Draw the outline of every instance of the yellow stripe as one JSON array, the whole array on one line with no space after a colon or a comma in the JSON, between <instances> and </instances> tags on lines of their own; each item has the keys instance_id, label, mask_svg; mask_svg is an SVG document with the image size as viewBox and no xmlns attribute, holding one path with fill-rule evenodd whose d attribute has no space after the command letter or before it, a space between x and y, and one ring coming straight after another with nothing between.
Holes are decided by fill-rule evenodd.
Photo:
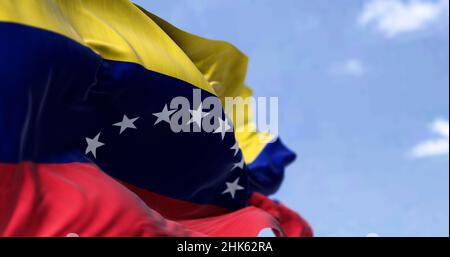
<instances>
[{"instance_id":1,"label":"yellow stripe","mask_svg":"<svg viewBox=\"0 0 450 257\"><path fill-rule=\"evenodd\" d=\"M0 21L19 23L51 31L68 37L90 48L105 59L137 63L150 70L174 77L189 83L214 94L214 90L206 80L203 75L192 62L189 58L164 31L138 8L127 0L0 0Z\"/></svg>"},{"instance_id":2,"label":"yellow stripe","mask_svg":"<svg viewBox=\"0 0 450 257\"><path fill-rule=\"evenodd\" d=\"M14 22L47 30L66 36L90 48L105 59L137 63L148 69L182 80L218 96L223 101L224 97L245 96L251 95L251 91L244 83L248 60L246 56L233 46L225 42L209 40L183 32L157 17L140 9L127 0L0 0L0 21ZM246 163L254 161L266 144L269 135L243 131L245 132L235 132L237 141L242 149ZM243 127L248 128L255 128L252 117L247 115L243 123L239 124L233 123L236 129Z\"/></svg>"},{"instance_id":3,"label":"yellow stripe","mask_svg":"<svg viewBox=\"0 0 450 257\"><path fill-rule=\"evenodd\" d=\"M182 31L156 16L148 12L141 8L146 14L164 30L189 57L207 80L213 85L218 97L224 102L224 97L235 97L239 96L244 98L252 95L252 91L244 83L247 70L248 58L240 51L232 45L226 42L220 41L210 40ZM252 163L264 148L271 137L268 133L249 132L249 129L255 129L256 126L250 112L245 112L244 119L241 124L237 124L236 118L233 121L236 138L243 153L246 163ZM243 132L238 132L239 128L243 128ZM232 116L230 112L226 114Z\"/></svg>"}]
</instances>

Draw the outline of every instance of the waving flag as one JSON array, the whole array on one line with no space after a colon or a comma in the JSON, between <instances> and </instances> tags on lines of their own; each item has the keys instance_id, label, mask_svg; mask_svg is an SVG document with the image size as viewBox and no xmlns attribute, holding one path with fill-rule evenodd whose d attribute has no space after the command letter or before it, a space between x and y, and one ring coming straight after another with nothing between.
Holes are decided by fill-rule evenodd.
<instances>
[{"instance_id":1,"label":"waving flag","mask_svg":"<svg viewBox=\"0 0 450 257\"><path fill-rule=\"evenodd\" d=\"M152 14L125 0L1 0L0 8L0 236L256 236L262 228L273 228L277 235L298 236L312 236L311 229L301 217L281 204L270 200L266 196L276 191L281 183L285 166L296 157L278 139L267 144L269 135L237 129L255 126L248 114L242 122L226 119L230 114L221 109L218 113L205 108L208 98L223 102L225 97L250 96L252 91L244 84L247 62L247 57L229 43L204 39L179 30ZM202 128L202 119L208 119L217 125L212 131L174 132L178 127ZM183 112L171 101L180 97L188 100L188 111Z\"/></svg>"}]
</instances>

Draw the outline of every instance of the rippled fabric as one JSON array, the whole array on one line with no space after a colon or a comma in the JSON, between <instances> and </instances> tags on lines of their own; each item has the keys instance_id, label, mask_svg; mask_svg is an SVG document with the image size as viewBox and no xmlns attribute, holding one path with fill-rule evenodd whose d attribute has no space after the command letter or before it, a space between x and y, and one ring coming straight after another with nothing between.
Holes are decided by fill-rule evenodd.
<instances>
[{"instance_id":1,"label":"rippled fabric","mask_svg":"<svg viewBox=\"0 0 450 257\"><path fill-rule=\"evenodd\" d=\"M0 1L0 236L63 236L67 235L92 236L255 236L263 228L273 228L280 235L297 236L310 235L297 232L309 227L303 219L288 223L278 215L288 209L280 209L277 215L265 205L255 206L251 200L256 192L271 194L280 186L285 166L296 157L279 140L269 144L260 141L259 133L173 133L170 122L160 120L160 116L174 98L181 96L195 103L195 92L200 92L200 102L211 97L221 100L226 96L239 96L251 91L244 85L246 57L229 44L203 39L178 30L156 17L127 1L49 0L37 1L15 0ZM235 126L253 126L251 117L246 117L244 124L231 124ZM223 110L214 118L226 120L227 113ZM131 122L125 131L116 124ZM239 144L238 153L232 149ZM218 82L222 88L213 88ZM263 196L264 201L273 202Z\"/></svg>"}]
</instances>

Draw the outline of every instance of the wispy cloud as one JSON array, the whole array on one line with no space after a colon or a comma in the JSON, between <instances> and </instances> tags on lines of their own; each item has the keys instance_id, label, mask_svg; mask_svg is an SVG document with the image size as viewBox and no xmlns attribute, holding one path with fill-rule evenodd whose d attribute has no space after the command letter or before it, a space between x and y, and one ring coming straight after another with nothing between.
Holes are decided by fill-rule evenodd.
<instances>
[{"instance_id":1,"label":"wispy cloud","mask_svg":"<svg viewBox=\"0 0 450 257\"><path fill-rule=\"evenodd\" d=\"M361 60L356 58L350 58L341 63L334 64L331 68L331 73L334 75L343 75L357 77L362 76L365 72L365 68Z\"/></svg>"},{"instance_id":2,"label":"wispy cloud","mask_svg":"<svg viewBox=\"0 0 450 257\"><path fill-rule=\"evenodd\" d=\"M430 125L431 132L437 135L437 137L423 142L415 146L411 152L413 157L419 158L426 157L445 155L449 156L449 121L447 120L437 119L434 123Z\"/></svg>"},{"instance_id":3,"label":"wispy cloud","mask_svg":"<svg viewBox=\"0 0 450 257\"><path fill-rule=\"evenodd\" d=\"M391 38L403 33L410 32L426 28L437 21L449 12L449 0L370 0L364 7L358 21L360 25L365 26L370 25L374 25L377 30L382 33L388 38Z\"/></svg>"}]
</instances>

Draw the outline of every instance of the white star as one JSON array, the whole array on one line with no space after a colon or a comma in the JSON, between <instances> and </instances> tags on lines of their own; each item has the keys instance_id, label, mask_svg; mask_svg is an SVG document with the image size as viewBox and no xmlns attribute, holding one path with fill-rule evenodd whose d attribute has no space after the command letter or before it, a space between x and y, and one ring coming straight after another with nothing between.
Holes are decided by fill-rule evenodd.
<instances>
[{"instance_id":1,"label":"white star","mask_svg":"<svg viewBox=\"0 0 450 257\"><path fill-rule=\"evenodd\" d=\"M102 146L105 144L103 143L98 141L101 133L100 131L93 139L87 138L87 137L85 138L88 145L86 149L85 154L88 154L90 151L93 155L95 159L96 157L96 152L97 148Z\"/></svg>"},{"instance_id":2,"label":"white star","mask_svg":"<svg viewBox=\"0 0 450 257\"><path fill-rule=\"evenodd\" d=\"M157 117L157 119L154 124L155 125L159 123L161 121L165 121L169 123L170 123L170 115L171 115L177 110L168 110L167 105L165 105L162 111L158 113L153 113L153 115Z\"/></svg>"},{"instance_id":3,"label":"white star","mask_svg":"<svg viewBox=\"0 0 450 257\"><path fill-rule=\"evenodd\" d=\"M133 123L138 119L140 118L138 117L131 119L129 119L125 114L123 117L123 120L120 122L113 124L113 126L120 126L120 134L128 128L136 129L136 127Z\"/></svg>"},{"instance_id":4,"label":"white star","mask_svg":"<svg viewBox=\"0 0 450 257\"><path fill-rule=\"evenodd\" d=\"M197 126L201 128L202 117L203 118L210 114L207 112L203 112L202 109L202 104L200 104L196 110L189 110L192 116L192 117L188 122L187 124L189 124L193 122L197 124Z\"/></svg>"},{"instance_id":5,"label":"white star","mask_svg":"<svg viewBox=\"0 0 450 257\"><path fill-rule=\"evenodd\" d=\"M227 182L226 183L227 189L222 192L222 194L230 193L232 198L233 199L234 199L236 191L245 189L241 186L238 183L240 178L238 177L236 180L231 183Z\"/></svg>"},{"instance_id":6,"label":"white star","mask_svg":"<svg viewBox=\"0 0 450 257\"><path fill-rule=\"evenodd\" d=\"M234 150L235 152L234 151L234 156L236 156L240 149L237 141L235 141L235 143L230 149L230 150Z\"/></svg>"},{"instance_id":7,"label":"white star","mask_svg":"<svg viewBox=\"0 0 450 257\"><path fill-rule=\"evenodd\" d=\"M225 135L225 133L229 131L230 128L231 130L231 126L228 124L227 119L225 120L220 119L222 118L218 118L219 122L219 127L212 133L221 133L222 140L224 139Z\"/></svg>"},{"instance_id":8,"label":"white star","mask_svg":"<svg viewBox=\"0 0 450 257\"><path fill-rule=\"evenodd\" d=\"M234 169L239 167L241 169L245 168L244 167L245 162L243 157L241 157L241 160L233 165L232 170L234 170Z\"/></svg>"}]
</instances>

